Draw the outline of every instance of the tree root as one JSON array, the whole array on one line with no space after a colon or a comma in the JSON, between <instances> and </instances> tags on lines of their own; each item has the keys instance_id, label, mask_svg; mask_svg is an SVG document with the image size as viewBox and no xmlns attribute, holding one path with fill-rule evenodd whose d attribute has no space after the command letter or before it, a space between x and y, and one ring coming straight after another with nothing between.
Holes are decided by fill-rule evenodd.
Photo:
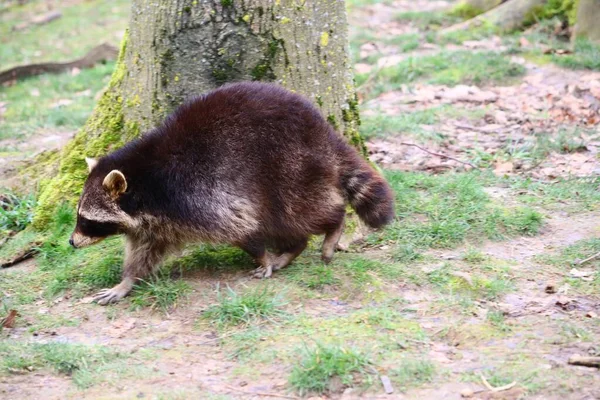
<instances>
[{"instance_id":1,"label":"tree root","mask_svg":"<svg viewBox=\"0 0 600 400\"><path fill-rule=\"evenodd\" d=\"M19 66L0 72L0 84L11 81L46 73L59 73L74 68L89 68L102 61L112 60L117 57L118 51L115 47L106 43L104 43L90 50L84 57L70 62L60 63L44 63Z\"/></svg>"}]
</instances>

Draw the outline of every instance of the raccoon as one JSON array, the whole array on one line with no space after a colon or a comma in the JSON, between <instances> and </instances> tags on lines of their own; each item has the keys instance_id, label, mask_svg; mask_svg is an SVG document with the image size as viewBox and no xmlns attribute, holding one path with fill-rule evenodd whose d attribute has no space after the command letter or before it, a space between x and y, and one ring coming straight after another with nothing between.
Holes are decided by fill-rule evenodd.
<instances>
[{"instance_id":1,"label":"raccoon","mask_svg":"<svg viewBox=\"0 0 600 400\"><path fill-rule=\"evenodd\" d=\"M322 260L327 263L331 260L343 230L346 206L348 202L363 221L372 228L382 227L394 218L393 194L387 182L331 126L308 100L274 84L243 82L224 86L188 101L179 107L160 125L115 151L99 159L86 158L89 172L77 209L77 222L69 243L76 248L88 246L114 234L124 234L127 239L122 282L111 289L103 289L94 298L101 305L118 301L129 293L136 281L149 275L167 254L190 242L226 243L239 247L252 256L259 266L253 273L255 277L266 278L289 264L304 250L311 235L325 235L322 247Z\"/></svg>"}]
</instances>

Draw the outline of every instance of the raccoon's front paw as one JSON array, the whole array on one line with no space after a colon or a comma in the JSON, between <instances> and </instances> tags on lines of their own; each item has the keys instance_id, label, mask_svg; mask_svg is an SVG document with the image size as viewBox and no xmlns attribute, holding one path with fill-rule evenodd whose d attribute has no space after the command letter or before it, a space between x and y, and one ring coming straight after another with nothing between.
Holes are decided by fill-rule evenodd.
<instances>
[{"instance_id":1,"label":"raccoon's front paw","mask_svg":"<svg viewBox=\"0 0 600 400\"><path fill-rule=\"evenodd\" d=\"M104 289L97 293L94 297L94 301L101 305L105 305L117 302L128 294L129 290L126 290L118 285L111 289Z\"/></svg>"},{"instance_id":2,"label":"raccoon's front paw","mask_svg":"<svg viewBox=\"0 0 600 400\"><path fill-rule=\"evenodd\" d=\"M266 267L262 266L252 271L252 274L254 278L262 279L263 278L268 278L272 276L273 268L274 267L270 265Z\"/></svg>"}]
</instances>

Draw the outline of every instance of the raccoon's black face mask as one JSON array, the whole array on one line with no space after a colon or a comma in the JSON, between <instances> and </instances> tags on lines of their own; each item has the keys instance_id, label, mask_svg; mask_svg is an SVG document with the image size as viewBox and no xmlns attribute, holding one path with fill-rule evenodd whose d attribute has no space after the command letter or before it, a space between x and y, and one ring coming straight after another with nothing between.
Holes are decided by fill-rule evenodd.
<instances>
[{"instance_id":1,"label":"raccoon's black face mask","mask_svg":"<svg viewBox=\"0 0 600 400\"><path fill-rule=\"evenodd\" d=\"M90 173L79 202L77 212L77 223L69 242L74 247L78 248L87 246L98 242L109 236L117 234L122 232L122 227L127 223L128 215L119 208L117 201L122 194L127 190L127 182L123 173L114 169L102 177L99 172L94 174L94 168L98 162L91 159L86 159Z\"/></svg>"}]
</instances>

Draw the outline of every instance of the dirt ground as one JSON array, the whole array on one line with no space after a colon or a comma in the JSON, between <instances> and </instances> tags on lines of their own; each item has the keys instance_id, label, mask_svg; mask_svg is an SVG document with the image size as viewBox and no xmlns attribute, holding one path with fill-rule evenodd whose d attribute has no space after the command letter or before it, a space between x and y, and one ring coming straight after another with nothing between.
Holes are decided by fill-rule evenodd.
<instances>
[{"instance_id":1,"label":"dirt ground","mask_svg":"<svg viewBox=\"0 0 600 400\"><path fill-rule=\"evenodd\" d=\"M80 297L67 292L50 300L41 295L20 311L22 318L14 328L3 330L0 337L5 342L61 343L105 346L123 355L125 360L95 374L95 384L77 388L70 376L45 369L0 373L0 399L63 399L67 398L234 399L299 398L288 383L291 366L296 360L295 345L311 339L313 329L317 338L340 339L374 355L370 385L345 385L311 398L356 399L600 399L600 370L567 364L572 355L600 356L600 264L594 260L578 266L575 259L560 258L567 248L598 238L600 211L595 205L573 206L574 202L534 199L545 195L491 182L485 184L485 195L501 205L521 204L524 196L532 198L545 220L537 236L513 236L504 240L467 240L456 246L424 249L424 258L403 265L412 274L429 277L449 266L452 284L442 291L436 285L407 278L382 279L349 293L345 285L326 285L316 290L302 289L283 271L265 283L254 280L241 268L186 271L181 276L192 288L186 300L164 312L147 308L135 309L127 302L104 308L90 302L90 294ZM351 6L349 19L356 49L357 69L368 77L359 87L363 120L380 115L387 117L440 109L440 117L404 130L370 136L368 146L372 159L386 170L421 171L430 174L467 173L477 167L496 177L514 177L550 187L558 179L594 178L600 173L598 132L600 100L600 72L563 69L551 63L536 63L519 54L505 56L525 69L524 75L498 83L446 85L419 81L374 95L368 94L369 76L384 68L392 68L410 57L426 57L442 51L505 51L507 43L495 35L445 46L420 40L418 47L404 52L384 42L389 36L424 33L415 20L394 18L401 12L440 10L449 4L443 1L403 0ZM198 320L200 315L216 301L215 288L228 286L242 290L267 284L276 291L287 290L287 313L305 322L259 322L257 337L248 337L244 357L238 354L251 327L220 328ZM384 309L400 315L405 324L419 331L419 335L407 334L394 347L382 342L404 330L371 322L363 329L362 315L371 315ZM578 148L563 152L551 149L541 157L518 157L516 149L532 149L541 134L552 136L569 131L569 147L574 140ZM479 274L496 273L511 287L492 297L470 295L466 307L457 292L475 290ZM10 145L34 154L37 149L63 144L70 133L50 134L10 140ZM350 250L364 259L390 260L399 238L393 243L358 243ZM436 373L421 379L418 373L404 382L392 372L407 359L434 364ZM0 280L32 274L37 270L36 260L30 260L0 271ZM381 375L391 375L394 392L386 395L380 382ZM37 318L64 320L41 327ZM355 36L368 30L374 37L361 41ZM11 163L2 161L0 167L9 175ZM314 259L317 253L313 248L306 257Z\"/></svg>"}]
</instances>

